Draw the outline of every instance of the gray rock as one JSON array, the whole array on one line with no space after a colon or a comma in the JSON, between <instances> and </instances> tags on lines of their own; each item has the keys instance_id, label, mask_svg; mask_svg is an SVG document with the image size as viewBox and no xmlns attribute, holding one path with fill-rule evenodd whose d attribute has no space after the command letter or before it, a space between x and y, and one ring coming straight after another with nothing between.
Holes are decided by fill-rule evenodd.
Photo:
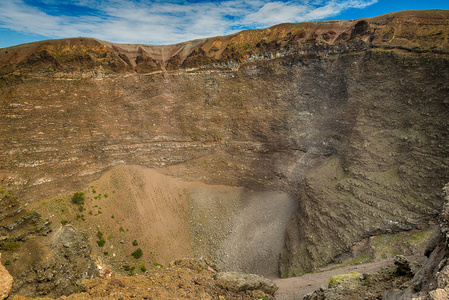
<instances>
[{"instance_id":1,"label":"gray rock","mask_svg":"<svg viewBox=\"0 0 449 300\"><path fill-rule=\"evenodd\" d=\"M220 286L230 291L237 292L249 290L260 290L268 294L273 295L278 290L278 286L272 281L261 276L256 275L252 274L244 274L236 272L221 272L217 274L216 278L219 285Z\"/></svg>"},{"instance_id":2,"label":"gray rock","mask_svg":"<svg viewBox=\"0 0 449 300\"><path fill-rule=\"evenodd\" d=\"M413 272L412 272L409 260L404 256L402 255L396 255L394 258L394 263L397 269L396 268L396 273L399 275L408 275L413 276Z\"/></svg>"}]
</instances>

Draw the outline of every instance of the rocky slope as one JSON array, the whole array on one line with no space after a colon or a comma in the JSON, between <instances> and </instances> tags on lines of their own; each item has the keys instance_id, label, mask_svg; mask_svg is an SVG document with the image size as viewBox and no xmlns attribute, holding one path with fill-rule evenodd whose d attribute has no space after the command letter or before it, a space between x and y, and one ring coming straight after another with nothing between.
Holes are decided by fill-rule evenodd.
<instances>
[{"instance_id":1,"label":"rocky slope","mask_svg":"<svg viewBox=\"0 0 449 300\"><path fill-rule=\"evenodd\" d=\"M267 299L275 299L273 296L278 287L271 281L256 275L217 272L203 261L191 260L177 260L165 268L158 267L148 270L145 274L131 277L127 276L110 276L106 278L98 278L90 280L79 281L78 292L67 297L63 296L57 299L128 299L132 298L143 299L226 299L234 300ZM20 300L31 299L26 297L16 295L11 299ZM47 298L33 298L37 299L49 299Z\"/></svg>"},{"instance_id":2,"label":"rocky slope","mask_svg":"<svg viewBox=\"0 0 449 300\"><path fill-rule=\"evenodd\" d=\"M333 261L357 242L370 235L407 230L420 226L438 214L443 202L441 188L449 179L448 98L449 84L449 12L441 10L394 13L364 20L284 24L263 30L247 31L228 36L193 41L170 46L120 45L86 38L46 41L0 49L0 185L11 188L25 202L33 202L65 192L80 190L116 165L132 164L159 169L162 173L187 181L239 187L246 191L285 193L296 202L296 213L286 229L286 240L279 261L281 276L298 275ZM289 214L283 214L281 223L290 221ZM244 243L246 239L240 238L233 243Z\"/></svg>"},{"instance_id":3,"label":"rocky slope","mask_svg":"<svg viewBox=\"0 0 449 300\"><path fill-rule=\"evenodd\" d=\"M444 208L440 216L440 228L435 232L433 240L428 244L426 252L427 260L419 272L415 275L409 288L402 291L398 290L394 290L387 292L384 299L404 299L437 300L449 298L449 266L448 262L449 254L448 240L449 222L449 184L445 185L446 202Z\"/></svg>"}]
</instances>

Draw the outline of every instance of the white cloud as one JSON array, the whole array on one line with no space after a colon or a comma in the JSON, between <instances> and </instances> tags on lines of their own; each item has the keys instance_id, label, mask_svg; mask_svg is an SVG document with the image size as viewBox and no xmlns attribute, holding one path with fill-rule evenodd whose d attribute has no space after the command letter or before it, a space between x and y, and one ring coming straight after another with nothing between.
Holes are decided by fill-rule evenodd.
<instances>
[{"instance_id":1,"label":"white cloud","mask_svg":"<svg viewBox=\"0 0 449 300\"><path fill-rule=\"evenodd\" d=\"M36 0L34 7L23 0L1 0L0 7L0 28L14 30L23 33L36 34L53 38L61 38L77 36L84 36L93 37L114 42L158 44L170 44L197 38L228 34L242 29L266 27L285 22L299 22L323 19L334 16L348 8L363 8L377 2L379 0L305 0L301 1L231 0L192 2L185 0L181 1L137 0L78 0L74 1L62 0ZM79 5L79 16L72 11L65 15L60 13L61 5ZM98 12L97 16L91 13Z\"/></svg>"}]
</instances>

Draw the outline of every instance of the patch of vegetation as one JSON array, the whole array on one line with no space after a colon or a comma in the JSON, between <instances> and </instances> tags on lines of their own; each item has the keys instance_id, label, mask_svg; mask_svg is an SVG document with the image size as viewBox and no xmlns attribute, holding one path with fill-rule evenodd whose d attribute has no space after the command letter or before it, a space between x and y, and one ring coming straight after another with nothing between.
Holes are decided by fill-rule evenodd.
<instances>
[{"instance_id":1,"label":"patch of vegetation","mask_svg":"<svg viewBox=\"0 0 449 300\"><path fill-rule=\"evenodd\" d=\"M113 215L110 217L113 219L115 219L115 216Z\"/></svg>"},{"instance_id":2,"label":"patch of vegetation","mask_svg":"<svg viewBox=\"0 0 449 300\"><path fill-rule=\"evenodd\" d=\"M108 194L104 194L104 197L107 198L108 198Z\"/></svg>"},{"instance_id":3,"label":"patch of vegetation","mask_svg":"<svg viewBox=\"0 0 449 300\"><path fill-rule=\"evenodd\" d=\"M119 232L124 232L124 231L123 227L120 227L119 230Z\"/></svg>"},{"instance_id":4,"label":"patch of vegetation","mask_svg":"<svg viewBox=\"0 0 449 300\"><path fill-rule=\"evenodd\" d=\"M61 220L61 223L63 226L67 224L68 222L68 220Z\"/></svg>"},{"instance_id":5,"label":"patch of vegetation","mask_svg":"<svg viewBox=\"0 0 449 300\"><path fill-rule=\"evenodd\" d=\"M85 194L82 192L75 192L71 199L72 203L76 204L81 206L84 205L85 199Z\"/></svg>"},{"instance_id":6,"label":"patch of vegetation","mask_svg":"<svg viewBox=\"0 0 449 300\"><path fill-rule=\"evenodd\" d=\"M377 259L381 258L382 259L392 258L396 255L401 254L413 253L414 249L425 246L429 240L435 228L430 228L417 232L402 232L394 234L385 234L377 236L373 239L371 243L375 249L374 258Z\"/></svg>"},{"instance_id":7,"label":"patch of vegetation","mask_svg":"<svg viewBox=\"0 0 449 300\"><path fill-rule=\"evenodd\" d=\"M134 240L132 243L133 246L138 246L138 244L137 240Z\"/></svg>"},{"instance_id":8,"label":"patch of vegetation","mask_svg":"<svg viewBox=\"0 0 449 300\"><path fill-rule=\"evenodd\" d=\"M337 265L336 268L346 267L347 266L360 264L367 263L372 261L372 256L368 254L364 254L366 255L363 255L356 257L353 259L344 263Z\"/></svg>"},{"instance_id":9,"label":"patch of vegetation","mask_svg":"<svg viewBox=\"0 0 449 300\"><path fill-rule=\"evenodd\" d=\"M4 263L5 267L6 266L11 264L11 260L7 259L6 259Z\"/></svg>"},{"instance_id":10,"label":"patch of vegetation","mask_svg":"<svg viewBox=\"0 0 449 300\"><path fill-rule=\"evenodd\" d=\"M4 250L14 252L18 250L19 250L21 243L12 239L7 239L3 244L1 247Z\"/></svg>"},{"instance_id":11,"label":"patch of vegetation","mask_svg":"<svg viewBox=\"0 0 449 300\"><path fill-rule=\"evenodd\" d=\"M162 265L158 263L157 263L152 264L156 267L163 268L163 265Z\"/></svg>"},{"instance_id":12,"label":"patch of vegetation","mask_svg":"<svg viewBox=\"0 0 449 300\"><path fill-rule=\"evenodd\" d=\"M97 241L97 243L99 247L103 247L105 245L106 241L104 238L104 236L102 232L100 231L98 231L97 233L97 237L100 239Z\"/></svg>"},{"instance_id":13,"label":"patch of vegetation","mask_svg":"<svg viewBox=\"0 0 449 300\"><path fill-rule=\"evenodd\" d=\"M76 220L80 220L85 221L85 219L84 215L77 214L76 219Z\"/></svg>"},{"instance_id":14,"label":"patch of vegetation","mask_svg":"<svg viewBox=\"0 0 449 300\"><path fill-rule=\"evenodd\" d=\"M125 265L124 267L123 265L123 269L128 272L128 271L132 271L136 268L134 267L130 267L129 265Z\"/></svg>"},{"instance_id":15,"label":"patch of vegetation","mask_svg":"<svg viewBox=\"0 0 449 300\"><path fill-rule=\"evenodd\" d=\"M106 251L102 253L106 256L107 256L110 254Z\"/></svg>"},{"instance_id":16,"label":"patch of vegetation","mask_svg":"<svg viewBox=\"0 0 449 300\"><path fill-rule=\"evenodd\" d=\"M131 256L132 255L135 259L138 259L142 257L143 253L142 249L140 248L139 247L136 251L132 252Z\"/></svg>"},{"instance_id":17,"label":"patch of vegetation","mask_svg":"<svg viewBox=\"0 0 449 300\"><path fill-rule=\"evenodd\" d=\"M122 268L127 272L129 272L128 275L128 276L132 276L134 275L133 272L135 268L134 266L132 267L128 265L126 265Z\"/></svg>"},{"instance_id":18,"label":"patch of vegetation","mask_svg":"<svg viewBox=\"0 0 449 300\"><path fill-rule=\"evenodd\" d=\"M144 273L145 271L146 273L147 268L146 270L145 264L142 264L138 266L137 269Z\"/></svg>"},{"instance_id":19,"label":"patch of vegetation","mask_svg":"<svg viewBox=\"0 0 449 300\"><path fill-rule=\"evenodd\" d=\"M360 279L364 276L360 273L356 272L350 272L352 273L339 275L333 277L329 279L329 287L334 287L340 285L342 285L349 288L354 287L355 287L360 283Z\"/></svg>"}]
</instances>

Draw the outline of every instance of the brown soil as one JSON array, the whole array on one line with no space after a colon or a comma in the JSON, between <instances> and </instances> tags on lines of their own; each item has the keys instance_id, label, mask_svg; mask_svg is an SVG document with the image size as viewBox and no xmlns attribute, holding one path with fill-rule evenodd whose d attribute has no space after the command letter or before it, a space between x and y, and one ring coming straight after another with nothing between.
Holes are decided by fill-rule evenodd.
<instances>
[{"instance_id":1,"label":"brown soil","mask_svg":"<svg viewBox=\"0 0 449 300\"><path fill-rule=\"evenodd\" d=\"M193 257L205 259L211 264L225 271L237 271L262 275L277 276L279 254L284 244L284 231L295 209L294 201L285 193L277 191L257 192L242 188L181 181L152 169L136 166L119 166L111 170L84 190L86 197L83 212L79 211L78 206L71 203L70 194L43 201L32 206L45 218L49 218L58 229L63 221L89 232L92 247L98 264L120 272L124 266L136 267L143 264L148 267L157 263L166 266L173 260ZM143 251L143 257L136 259L130 255L140 247ZM105 243L102 247L97 246L98 232L102 232ZM139 245L132 245L134 240Z\"/></svg>"}]
</instances>

